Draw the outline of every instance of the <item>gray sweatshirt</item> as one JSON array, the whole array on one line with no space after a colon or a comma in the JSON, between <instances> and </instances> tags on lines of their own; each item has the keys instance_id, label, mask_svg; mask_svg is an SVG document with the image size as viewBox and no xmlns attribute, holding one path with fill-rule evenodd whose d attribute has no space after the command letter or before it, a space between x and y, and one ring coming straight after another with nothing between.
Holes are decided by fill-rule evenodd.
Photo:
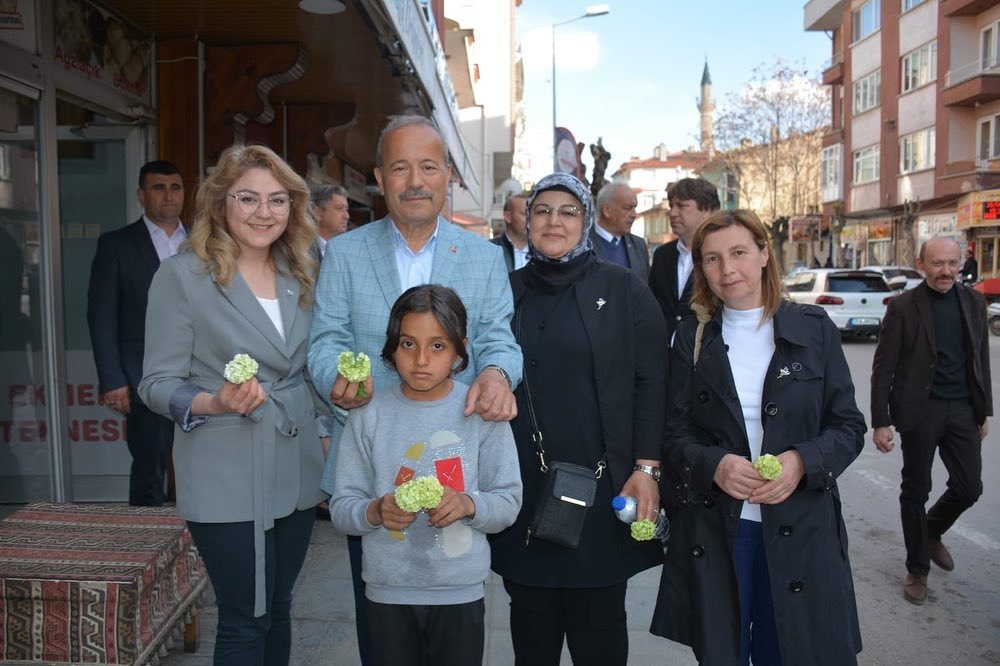
<instances>
[{"instance_id":1,"label":"gray sweatshirt","mask_svg":"<svg viewBox=\"0 0 1000 666\"><path fill-rule=\"evenodd\" d=\"M363 572L368 598L378 603L408 605L438 605L468 603L482 598L490 564L490 551L485 534L499 532L513 523L521 507L522 489L515 443L508 422L484 422L478 415L462 416L469 387L456 381L450 394L441 400L424 402L409 400L402 395L399 385L376 392L369 404L351 411L341 442L330 510L333 525L346 534L363 536ZM424 512L402 533L370 525L365 514L370 501L392 491L404 480L427 475L434 475L444 484L465 492L475 503L475 515L441 529L429 526Z\"/></svg>"}]
</instances>

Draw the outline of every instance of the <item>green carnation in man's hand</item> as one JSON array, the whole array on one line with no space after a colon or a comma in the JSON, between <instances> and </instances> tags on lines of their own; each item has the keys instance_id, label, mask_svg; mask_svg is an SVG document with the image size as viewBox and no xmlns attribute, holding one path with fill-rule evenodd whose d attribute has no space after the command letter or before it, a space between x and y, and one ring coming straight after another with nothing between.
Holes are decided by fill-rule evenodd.
<instances>
[{"instance_id":1,"label":"green carnation in man's hand","mask_svg":"<svg viewBox=\"0 0 1000 666\"><path fill-rule=\"evenodd\" d=\"M254 377L259 370L259 365L257 361L247 354L240 353L235 355L231 361L227 363L224 369L224 377L226 381L238 385L244 383Z\"/></svg>"},{"instance_id":2,"label":"green carnation in man's hand","mask_svg":"<svg viewBox=\"0 0 1000 666\"><path fill-rule=\"evenodd\" d=\"M405 512L415 513L423 509L434 509L439 505L443 497L444 488L435 476L419 476L399 486L395 491L395 498L397 506Z\"/></svg>"},{"instance_id":3,"label":"green carnation in man's hand","mask_svg":"<svg viewBox=\"0 0 1000 666\"><path fill-rule=\"evenodd\" d=\"M778 458L770 454L763 454L754 461L753 465L763 479L770 481L778 478L782 471L782 465Z\"/></svg>"},{"instance_id":4,"label":"green carnation in man's hand","mask_svg":"<svg viewBox=\"0 0 1000 666\"><path fill-rule=\"evenodd\" d=\"M637 541L644 541L653 539L656 531L656 522L646 519L633 521L630 526L630 530L632 538Z\"/></svg>"},{"instance_id":5,"label":"green carnation in man's hand","mask_svg":"<svg viewBox=\"0 0 1000 666\"><path fill-rule=\"evenodd\" d=\"M371 374L371 361L368 355L362 352L356 355L350 351L343 351L338 356L338 372L350 382L358 384L357 398L361 399L366 397L366 392L364 387L364 383Z\"/></svg>"}]
</instances>

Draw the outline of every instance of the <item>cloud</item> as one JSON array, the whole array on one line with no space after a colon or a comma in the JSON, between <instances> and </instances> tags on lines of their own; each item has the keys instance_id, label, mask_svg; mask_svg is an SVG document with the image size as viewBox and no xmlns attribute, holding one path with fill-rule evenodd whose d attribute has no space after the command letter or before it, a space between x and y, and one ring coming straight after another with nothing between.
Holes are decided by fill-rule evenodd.
<instances>
[{"instance_id":1,"label":"cloud","mask_svg":"<svg viewBox=\"0 0 1000 666\"><path fill-rule=\"evenodd\" d=\"M561 71L571 71L584 72L594 70L600 61L601 51L599 36L596 32L584 31L574 31L568 28L557 28L556 33L556 48L557 68ZM552 61L552 37L551 28L545 27L532 30L523 35L520 43L523 63L526 72L536 73L540 72L551 73Z\"/></svg>"}]
</instances>

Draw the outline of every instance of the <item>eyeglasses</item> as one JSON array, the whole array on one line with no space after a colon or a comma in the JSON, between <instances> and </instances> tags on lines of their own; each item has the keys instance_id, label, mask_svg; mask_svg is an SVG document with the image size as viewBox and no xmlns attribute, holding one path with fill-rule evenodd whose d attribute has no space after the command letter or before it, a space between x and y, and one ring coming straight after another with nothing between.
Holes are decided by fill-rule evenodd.
<instances>
[{"instance_id":1,"label":"eyeglasses","mask_svg":"<svg viewBox=\"0 0 1000 666\"><path fill-rule=\"evenodd\" d=\"M547 218L552 219L554 209L560 221L565 223L578 221L583 217L583 212L579 207L571 205L563 206L556 209L544 204L535 204L529 209L529 213L532 217Z\"/></svg>"},{"instance_id":2,"label":"eyeglasses","mask_svg":"<svg viewBox=\"0 0 1000 666\"><path fill-rule=\"evenodd\" d=\"M273 195L265 200L255 194L247 192L238 192L235 194L226 194L236 200L241 211L248 215L252 215L256 213L262 204L266 202L272 214L280 216L287 215L289 212L292 199L289 195Z\"/></svg>"}]
</instances>

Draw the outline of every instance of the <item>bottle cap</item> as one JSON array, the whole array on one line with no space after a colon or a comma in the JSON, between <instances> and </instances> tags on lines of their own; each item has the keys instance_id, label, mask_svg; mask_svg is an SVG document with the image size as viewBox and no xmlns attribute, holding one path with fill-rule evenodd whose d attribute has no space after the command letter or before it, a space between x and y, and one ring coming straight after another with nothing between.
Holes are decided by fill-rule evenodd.
<instances>
[{"instance_id":1,"label":"bottle cap","mask_svg":"<svg viewBox=\"0 0 1000 666\"><path fill-rule=\"evenodd\" d=\"M625 508L627 504L627 499L622 496L615 496L611 502L612 507L616 512Z\"/></svg>"}]
</instances>

